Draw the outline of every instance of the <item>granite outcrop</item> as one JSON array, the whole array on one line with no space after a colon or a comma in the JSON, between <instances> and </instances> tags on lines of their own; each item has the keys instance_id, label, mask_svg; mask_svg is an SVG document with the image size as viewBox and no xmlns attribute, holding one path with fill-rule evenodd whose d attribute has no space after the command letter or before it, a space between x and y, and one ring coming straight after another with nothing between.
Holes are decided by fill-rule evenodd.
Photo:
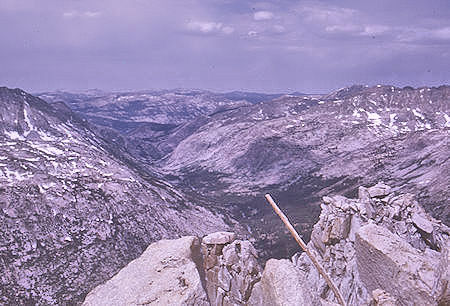
<instances>
[{"instance_id":1,"label":"granite outcrop","mask_svg":"<svg viewBox=\"0 0 450 306\"><path fill-rule=\"evenodd\" d=\"M399 194L384 182L368 188L360 187L358 199L350 199L339 195L324 197L319 221L315 224L308 247L330 276L341 292L347 305L383 306L392 305L446 305L450 302L449 279L449 227L431 217L424 211L411 194ZM202 288L196 287L200 293L194 296L208 296L204 303L214 305L338 305L334 294L305 253L297 253L290 259L271 259L266 262L264 271L258 263L258 256L250 241L239 240L233 232L216 232L203 237L202 242L190 245L198 256L190 264L198 269L194 274L202 279L195 284L203 284ZM168 252L160 249L160 255L174 251L167 240L164 245ZM154 286L161 282L169 284L165 277L151 279ZM187 300L178 305L195 305ZM99 291L95 289L88 297L97 295ZM172 241L175 247L178 243L179 239ZM148 249L158 247L156 243ZM168 278L177 279L174 274ZM122 285L116 279L117 287ZM121 273L113 278L120 278ZM173 271L183 270L179 267Z\"/></svg>"}]
</instances>

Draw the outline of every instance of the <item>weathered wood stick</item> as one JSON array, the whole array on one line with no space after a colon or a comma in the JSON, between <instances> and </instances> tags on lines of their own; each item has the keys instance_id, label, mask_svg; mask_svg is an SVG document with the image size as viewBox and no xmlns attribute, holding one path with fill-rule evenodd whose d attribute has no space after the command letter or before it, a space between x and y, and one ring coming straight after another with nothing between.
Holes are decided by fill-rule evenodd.
<instances>
[{"instance_id":1,"label":"weathered wood stick","mask_svg":"<svg viewBox=\"0 0 450 306\"><path fill-rule=\"evenodd\" d=\"M324 270L322 266L316 259L312 253L308 250L306 245L297 232L291 224L286 216L280 209L269 194L265 195L266 200L270 203L275 212L276 212L288 229L294 238L303 250L308 256L319 272L324 278L328 285L332 290L337 299L342 306L347 306L342 295L336 286L328 275Z\"/></svg>"}]
</instances>

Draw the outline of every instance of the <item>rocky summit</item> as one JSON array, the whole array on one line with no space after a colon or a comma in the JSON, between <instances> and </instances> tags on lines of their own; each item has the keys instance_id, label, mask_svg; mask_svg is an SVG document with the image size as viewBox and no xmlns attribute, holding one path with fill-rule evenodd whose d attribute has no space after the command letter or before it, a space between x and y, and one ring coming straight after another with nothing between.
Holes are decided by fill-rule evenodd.
<instances>
[{"instance_id":1,"label":"rocky summit","mask_svg":"<svg viewBox=\"0 0 450 306\"><path fill-rule=\"evenodd\" d=\"M378 184L369 188L359 187L358 199L349 199L341 196L325 197L321 206L322 209L318 223L315 224L308 248L313 251L338 285L348 305L360 305L371 299L376 299L380 289L394 301L393 305L445 305L450 295L447 286L449 279L449 228L437 220L429 216L418 203L412 194L397 194L384 184ZM314 269L311 269L311 261L302 253L293 257L292 264L301 270L300 283L307 279L307 292L318 292L321 297L333 301L334 296Z\"/></svg>"},{"instance_id":2,"label":"rocky summit","mask_svg":"<svg viewBox=\"0 0 450 306\"><path fill-rule=\"evenodd\" d=\"M36 304L67 304L80 302L89 290L108 279L127 263L141 254L149 243L164 238L172 238L188 234L198 234L229 228L222 217L202 207L200 203L192 204L191 199L150 172L142 169L127 155L94 133L89 124L63 105L51 105L18 89L0 88L0 300L0 304L7 305Z\"/></svg>"},{"instance_id":3,"label":"rocky summit","mask_svg":"<svg viewBox=\"0 0 450 306\"><path fill-rule=\"evenodd\" d=\"M360 187L357 200L340 196L324 197L319 221L315 224L311 240L307 247L328 273L342 295L346 305L384 306L407 305L447 305L450 301L449 280L449 263L450 229L427 214L411 194L400 194L391 191L390 187L384 184L378 184L369 188ZM151 244L141 257L131 263L111 279L91 292L85 300L84 305L166 305L167 301L173 305L338 305L335 296L305 253L298 253L290 259L270 259L262 270L258 263L256 251L250 242L237 239L233 232L218 232L203 237L201 244L196 237L186 237L176 240L166 240Z\"/></svg>"}]
</instances>

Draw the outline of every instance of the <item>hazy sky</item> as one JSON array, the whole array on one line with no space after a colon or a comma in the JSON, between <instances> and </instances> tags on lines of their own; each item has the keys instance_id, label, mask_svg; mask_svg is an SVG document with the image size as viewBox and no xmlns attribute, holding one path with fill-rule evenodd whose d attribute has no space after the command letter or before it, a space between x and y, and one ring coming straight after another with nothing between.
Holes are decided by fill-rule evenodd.
<instances>
[{"instance_id":1,"label":"hazy sky","mask_svg":"<svg viewBox=\"0 0 450 306\"><path fill-rule=\"evenodd\" d=\"M325 92L353 84L435 85L450 83L450 0L355 0L301 1L275 0L271 1L229 0L0 0L0 86L19 87L32 92L61 89L70 90L96 88L107 90L172 88L201 88L221 91L230 90L250 90L266 92L280 92L299 91L312 93Z\"/></svg>"}]
</instances>

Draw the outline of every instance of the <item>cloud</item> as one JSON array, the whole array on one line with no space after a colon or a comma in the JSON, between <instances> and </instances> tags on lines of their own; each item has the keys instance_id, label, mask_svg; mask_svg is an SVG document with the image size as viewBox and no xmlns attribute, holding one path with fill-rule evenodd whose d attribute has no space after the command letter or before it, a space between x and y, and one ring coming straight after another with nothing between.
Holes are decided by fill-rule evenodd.
<instances>
[{"instance_id":1,"label":"cloud","mask_svg":"<svg viewBox=\"0 0 450 306\"><path fill-rule=\"evenodd\" d=\"M221 33L226 34L228 35L233 33L234 32L234 28L230 26L225 26L221 23L217 22L208 22L194 21L190 21L187 25L188 30L192 32L203 34L216 34Z\"/></svg>"},{"instance_id":2,"label":"cloud","mask_svg":"<svg viewBox=\"0 0 450 306\"><path fill-rule=\"evenodd\" d=\"M325 27L325 31L329 33L356 33L361 31L361 26L360 26L353 24L343 24L341 25L335 25L327 26Z\"/></svg>"},{"instance_id":3,"label":"cloud","mask_svg":"<svg viewBox=\"0 0 450 306\"><path fill-rule=\"evenodd\" d=\"M222 32L226 34L232 34L234 32L234 28L229 26L225 26L222 28Z\"/></svg>"},{"instance_id":4,"label":"cloud","mask_svg":"<svg viewBox=\"0 0 450 306\"><path fill-rule=\"evenodd\" d=\"M273 28L275 33L284 33L286 30L284 26L280 25L274 25Z\"/></svg>"},{"instance_id":5,"label":"cloud","mask_svg":"<svg viewBox=\"0 0 450 306\"><path fill-rule=\"evenodd\" d=\"M303 26L319 34L324 33L327 35L337 35L341 36L345 35L350 36L355 36L362 35L365 29L364 19L360 11L352 8L339 7L321 4L323 5L303 5L297 8L296 11L299 15L303 17Z\"/></svg>"},{"instance_id":6,"label":"cloud","mask_svg":"<svg viewBox=\"0 0 450 306\"><path fill-rule=\"evenodd\" d=\"M315 22L319 22L329 24L338 24L348 22L350 18L354 17L358 12L357 10L348 8L329 6L302 6L297 10L306 17L307 20Z\"/></svg>"},{"instance_id":7,"label":"cloud","mask_svg":"<svg viewBox=\"0 0 450 306\"><path fill-rule=\"evenodd\" d=\"M383 25L368 25L366 26L365 26L363 31L359 34L361 35L366 36L373 36L385 34L391 30L391 27Z\"/></svg>"},{"instance_id":8,"label":"cloud","mask_svg":"<svg viewBox=\"0 0 450 306\"><path fill-rule=\"evenodd\" d=\"M163 0L96 0L0 0L0 28L10 29L2 34L2 45L0 49L1 83L17 87L40 89L100 87L105 89L162 87L198 87L225 90L241 89L272 90L295 87L300 90L326 90L355 82L380 82L384 76L387 83L395 71L397 82L413 83L425 72L423 81L448 82L450 74L445 64L449 61L450 29L450 14L446 0L418 1L400 0L360 1L356 0L340 1L324 0L320 1L254 0L235 1L227 0L202 1L198 0L171 1Z\"/></svg>"},{"instance_id":9,"label":"cloud","mask_svg":"<svg viewBox=\"0 0 450 306\"><path fill-rule=\"evenodd\" d=\"M195 32L210 33L219 31L222 27L222 23L210 22L206 22L192 21L187 24L188 29Z\"/></svg>"},{"instance_id":10,"label":"cloud","mask_svg":"<svg viewBox=\"0 0 450 306\"><path fill-rule=\"evenodd\" d=\"M268 11L257 11L259 12L255 12L253 16L253 19L257 21L270 20L274 18L274 14L272 12Z\"/></svg>"},{"instance_id":11,"label":"cloud","mask_svg":"<svg viewBox=\"0 0 450 306\"><path fill-rule=\"evenodd\" d=\"M348 24L332 25L324 27L326 32L332 34L344 34L358 36L377 36L385 34L392 30L391 27L383 25L363 25L350 23Z\"/></svg>"},{"instance_id":12,"label":"cloud","mask_svg":"<svg viewBox=\"0 0 450 306\"><path fill-rule=\"evenodd\" d=\"M431 34L434 38L442 40L450 40L450 27L445 27L443 28L436 29L432 31L431 30Z\"/></svg>"},{"instance_id":13,"label":"cloud","mask_svg":"<svg viewBox=\"0 0 450 306\"><path fill-rule=\"evenodd\" d=\"M63 13L63 17L67 18L71 18L75 17L78 13L74 11L70 11L72 12L65 12Z\"/></svg>"},{"instance_id":14,"label":"cloud","mask_svg":"<svg viewBox=\"0 0 450 306\"><path fill-rule=\"evenodd\" d=\"M450 27L444 27L431 29L423 28L418 28L404 27L399 29L399 33L397 38L400 42L407 43L421 44L436 43L448 43L450 40Z\"/></svg>"},{"instance_id":15,"label":"cloud","mask_svg":"<svg viewBox=\"0 0 450 306\"><path fill-rule=\"evenodd\" d=\"M100 12L96 11L86 11L82 12L74 10L75 11L64 12L63 15L64 18L86 18L95 18L100 16L101 14Z\"/></svg>"},{"instance_id":16,"label":"cloud","mask_svg":"<svg viewBox=\"0 0 450 306\"><path fill-rule=\"evenodd\" d=\"M99 16L102 14L99 12L95 12L87 11L83 13L83 16L90 18L94 18Z\"/></svg>"}]
</instances>

